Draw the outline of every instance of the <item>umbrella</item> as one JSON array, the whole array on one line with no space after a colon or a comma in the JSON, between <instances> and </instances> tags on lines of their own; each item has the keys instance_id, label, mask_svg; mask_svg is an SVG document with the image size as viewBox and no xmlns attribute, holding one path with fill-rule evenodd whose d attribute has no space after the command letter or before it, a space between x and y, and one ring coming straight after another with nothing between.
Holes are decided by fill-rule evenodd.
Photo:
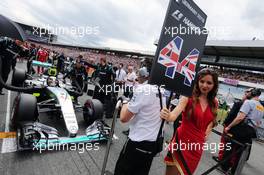
<instances>
[{"instance_id":1,"label":"umbrella","mask_svg":"<svg viewBox=\"0 0 264 175\"><path fill-rule=\"evenodd\" d=\"M11 20L6 17L2 15L0 15L0 36L9 37L13 39L17 39L21 41L25 41L26 39L25 33L24 32L22 28L17 24Z\"/></svg>"}]
</instances>

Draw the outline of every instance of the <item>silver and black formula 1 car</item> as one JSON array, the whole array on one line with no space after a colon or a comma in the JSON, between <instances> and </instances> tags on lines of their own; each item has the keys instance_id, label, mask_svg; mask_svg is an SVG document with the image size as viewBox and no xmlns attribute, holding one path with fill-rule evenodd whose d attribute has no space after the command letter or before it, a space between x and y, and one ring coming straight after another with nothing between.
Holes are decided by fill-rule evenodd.
<instances>
[{"instance_id":1,"label":"silver and black formula 1 car","mask_svg":"<svg viewBox=\"0 0 264 175\"><path fill-rule=\"evenodd\" d=\"M54 70L50 64L33 61L33 65L38 66L46 67L48 71L48 75L36 76L26 75L24 70L15 69L13 72L12 81L12 86L17 88L13 90L19 91L13 103L11 115L11 128L17 130L17 140L18 150L46 148L67 144L85 143L90 142L103 141L108 139L110 128L102 121L103 107L99 100L93 99L88 99L82 107L77 100L77 97L82 95L82 92L77 82L77 87L74 87L70 84L65 83L64 79L59 79L55 68ZM64 121L65 125L66 136L61 137L59 132L56 126L49 126L41 122L40 117L39 117L41 113L45 113L56 118ZM86 129L84 134L80 135L80 129L75 112L83 111L84 120L88 127Z\"/></svg>"}]
</instances>

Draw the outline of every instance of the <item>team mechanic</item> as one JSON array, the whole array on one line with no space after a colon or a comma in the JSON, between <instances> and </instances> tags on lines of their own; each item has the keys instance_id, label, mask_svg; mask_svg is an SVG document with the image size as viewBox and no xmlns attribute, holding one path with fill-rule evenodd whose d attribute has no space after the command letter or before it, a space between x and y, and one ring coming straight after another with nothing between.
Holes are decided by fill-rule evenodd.
<instances>
[{"instance_id":1,"label":"team mechanic","mask_svg":"<svg viewBox=\"0 0 264 175\"><path fill-rule=\"evenodd\" d=\"M0 56L2 61L2 65L5 65L3 66L2 67L2 71L1 73L3 81L6 82L8 78L8 76L11 70L12 60L15 59L16 59L16 57L19 53L23 52L22 45L23 44L21 41L17 40L13 40L7 37L0 37ZM4 95L4 93L2 91L3 88L0 84L0 95Z\"/></svg>"},{"instance_id":2,"label":"team mechanic","mask_svg":"<svg viewBox=\"0 0 264 175\"><path fill-rule=\"evenodd\" d=\"M138 87L134 91L133 96L130 102L126 105L127 101L123 101L123 105L121 111L120 118L121 122L125 123L130 122L129 125L130 133L129 131L128 139L124 145L122 151L121 151L115 167L115 175L147 175L149 172L153 158L155 155L156 141L160 126L161 126L160 111L160 100L159 96L158 87L148 84L148 80L151 66L149 64L148 68L144 67L139 69L138 78L139 83ZM165 98L163 94L162 95L163 104L165 104Z\"/></svg>"},{"instance_id":3,"label":"team mechanic","mask_svg":"<svg viewBox=\"0 0 264 175\"><path fill-rule=\"evenodd\" d=\"M81 62L81 60L79 59L77 59L75 64L69 72L64 75L63 79L67 78L65 77L70 77L73 83L73 84L71 85L76 86L75 83L75 79L76 81L82 90L83 86L84 79L88 78L87 77L87 73L85 69L85 68Z\"/></svg>"},{"instance_id":4,"label":"team mechanic","mask_svg":"<svg viewBox=\"0 0 264 175\"><path fill-rule=\"evenodd\" d=\"M108 65L105 57L101 57L100 59L100 63L97 65L92 64L85 62L86 65L95 69L94 76L94 78L99 80L99 82L95 84L94 95L93 93L93 98L96 99L100 100L104 105L105 117L108 118L112 118L113 112L111 106L112 106L111 101L112 94L113 90L112 85L114 81L115 77L115 73L112 68L112 66Z\"/></svg>"}]
</instances>

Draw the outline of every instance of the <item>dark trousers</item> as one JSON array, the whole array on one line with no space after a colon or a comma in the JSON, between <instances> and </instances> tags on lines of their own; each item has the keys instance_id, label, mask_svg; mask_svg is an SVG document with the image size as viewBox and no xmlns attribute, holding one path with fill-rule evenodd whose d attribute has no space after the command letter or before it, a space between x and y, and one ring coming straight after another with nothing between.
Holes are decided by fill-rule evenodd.
<instances>
[{"instance_id":1,"label":"dark trousers","mask_svg":"<svg viewBox=\"0 0 264 175\"><path fill-rule=\"evenodd\" d=\"M3 81L6 82L8 78L9 74L11 70L11 61L9 60L4 60L4 57L3 60L1 57L0 59L2 59L2 72L1 73ZM2 92L3 87L0 85L0 92Z\"/></svg>"},{"instance_id":2,"label":"dark trousers","mask_svg":"<svg viewBox=\"0 0 264 175\"><path fill-rule=\"evenodd\" d=\"M27 73L31 74L31 69L32 65L31 67L32 61L28 60L27 63Z\"/></svg>"},{"instance_id":3,"label":"dark trousers","mask_svg":"<svg viewBox=\"0 0 264 175\"><path fill-rule=\"evenodd\" d=\"M84 82L82 77L77 77L76 80L81 89L83 90L83 86Z\"/></svg>"},{"instance_id":4,"label":"dark trousers","mask_svg":"<svg viewBox=\"0 0 264 175\"><path fill-rule=\"evenodd\" d=\"M27 61L27 73L31 74L35 74L36 73L33 67L32 66L32 60L34 59L31 59Z\"/></svg>"},{"instance_id":5,"label":"dark trousers","mask_svg":"<svg viewBox=\"0 0 264 175\"><path fill-rule=\"evenodd\" d=\"M135 142L128 139L120 153L117 163L116 163L114 175L148 175L152 162L153 158L155 155L153 154L155 147L155 142L144 141L140 142Z\"/></svg>"},{"instance_id":6,"label":"dark trousers","mask_svg":"<svg viewBox=\"0 0 264 175\"><path fill-rule=\"evenodd\" d=\"M221 165L223 166L221 166L224 171L227 171L230 167L231 169L232 174L234 174L236 170L241 156L243 151L241 152L235 153L239 148L240 150L242 146L239 145L233 142L229 139L225 139L226 145L228 144L231 145L231 149L230 150L224 149L223 155L222 159L224 159L232 154L234 155L228 160ZM245 138L243 139L235 138L237 141L244 144L247 143L251 145L252 144L252 138ZM249 154L248 154L247 158L248 160L249 156L251 150L251 146L250 147ZM243 132L242 130L241 132Z\"/></svg>"},{"instance_id":7,"label":"dark trousers","mask_svg":"<svg viewBox=\"0 0 264 175\"><path fill-rule=\"evenodd\" d=\"M123 90L123 83L120 83L116 82L114 88L115 88L114 92L117 93L122 90Z\"/></svg>"},{"instance_id":8,"label":"dark trousers","mask_svg":"<svg viewBox=\"0 0 264 175\"><path fill-rule=\"evenodd\" d=\"M98 99L103 105L105 116L107 118L112 118L113 116L113 115L115 104L113 104L112 98L112 94L110 85L105 85L101 85L101 87L95 86L94 94L93 95L93 99ZM108 90L107 92L105 91ZM102 87L104 86L104 88ZM107 86L107 88L105 87Z\"/></svg>"},{"instance_id":9,"label":"dark trousers","mask_svg":"<svg viewBox=\"0 0 264 175\"><path fill-rule=\"evenodd\" d=\"M105 102L105 100L110 100L111 96L111 92L106 93L106 89L107 88L103 87L108 85L101 85L101 87L95 86L93 97L93 99L97 99L101 101L100 102L104 104Z\"/></svg>"},{"instance_id":10,"label":"dark trousers","mask_svg":"<svg viewBox=\"0 0 264 175\"><path fill-rule=\"evenodd\" d=\"M17 58L13 58L11 62L12 62L12 70L14 70L15 66L16 68Z\"/></svg>"},{"instance_id":11,"label":"dark trousers","mask_svg":"<svg viewBox=\"0 0 264 175\"><path fill-rule=\"evenodd\" d=\"M126 88L125 86L124 96L128 98L132 98L133 96L133 87L126 86Z\"/></svg>"},{"instance_id":12,"label":"dark trousers","mask_svg":"<svg viewBox=\"0 0 264 175\"><path fill-rule=\"evenodd\" d=\"M37 68L37 72L38 74L43 73L44 73L44 67L42 67L38 66Z\"/></svg>"}]
</instances>

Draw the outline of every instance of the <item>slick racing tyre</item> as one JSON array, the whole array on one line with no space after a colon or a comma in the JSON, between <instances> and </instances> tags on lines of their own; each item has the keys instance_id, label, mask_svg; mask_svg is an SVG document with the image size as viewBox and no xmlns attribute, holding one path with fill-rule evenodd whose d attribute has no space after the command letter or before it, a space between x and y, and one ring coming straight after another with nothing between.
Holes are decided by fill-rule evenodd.
<instances>
[{"instance_id":1,"label":"slick racing tyre","mask_svg":"<svg viewBox=\"0 0 264 175\"><path fill-rule=\"evenodd\" d=\"M26 79L26 71L24 70L15 68L13 72L11 84L13 85L11 86L22 87L24 82Z\"/></svg>"},{"instance_id":2,"label":"slick racing tyre","mask_svg":"<svg viewBox=\"0 0 264 175\"><path fill-rule=\"evenodd\" d=\"M17 129L23 122L32 122L36 121L38 117L37 104L37 100L35 96L28 94L19 94L15 99L13 105L11 115L11 128Z\"/></svg>"},{"instance_id":3,"label":"slick racing tyre","mask_svg":"<svg viewBox=\"0 0 264 175\"><path fill-rule=\"evenodd\" d=\"M84 121L89 125L91 125L95 120L102 119L103 115L103 105L99 100L95 99L88 99L85 103L83 109L83 113Z\"/></svg>"}]
</instances>

